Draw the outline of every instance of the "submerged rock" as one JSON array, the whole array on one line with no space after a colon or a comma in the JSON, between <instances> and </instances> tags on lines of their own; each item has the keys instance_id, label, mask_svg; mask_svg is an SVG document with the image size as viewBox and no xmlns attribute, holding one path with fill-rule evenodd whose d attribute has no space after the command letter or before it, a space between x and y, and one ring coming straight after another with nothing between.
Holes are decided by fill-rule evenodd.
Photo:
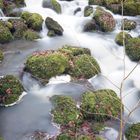
<instances>
[{"instance_id":1,"label":"submerged rock","mask_svg":"<svg viewBox=\"0 0 140 140\"><path fill-rule=\"evenodd\" d=\"M45 21L45 23L49 31L48 36L54 36L59 35L59 36L63 35L63 31L64 31L60 24L56 21L49 17L47 17ZM51 35L50 33L51 31Z\"/></svg>"},{"instance_id":2,"label":"submerged rock","mask_svg":"<svg viewBox=\"0 0 140 140\"><path fill-rule=\"evenodd\" d=\"M129 39L127 44L126 45L125 49L126 53L131 60L134 61L139 61L140 59L140 38L132 38L130 39Z\"/></svg>"},{"instance_id":3,"label":"submerged rock","mask_svg":"<svg viewBox=\"0 0 140 140\"><path fill-rule=\"evenodd\" d=\"M29 26L28 27L36 31L38 31L42 30L43 19L41 15L37 13L34 13L24 12L21 14L21 18L22 18L27 22L25 23Z\"/></svg>"},{"instance_id":4,"label":"submerged rock","mask_svg":"<svg viewBox=\"0 0 140 140\"><path fill-rule=\"evenodd\" d=\"M61 13L61 6L57 0L43 0L43 6L44 8L48 8L52 9L58 13Z\"/></svg>"},{"instance_id":5,"label":"submerged rock","mask_svg":"<svg viewBox=\"0 0 140 140\"><path fill-rule=\"evenodd\" d=\"M124 19L123 23L124 25L124 30L131 30L136 28L137 24L136 22L132 20ZM121 29L123 29L123 25L122 24Z\"/></svg>"},{"instance_id":6,"label":"submerged rock","mask_svg":"<svg viewBox=\"0 0 140 140\"><path fill-rule=\"evenodd\" d=\"M0 62L4 59L4 55L2 51L0 49Z\"/></svg>"},{"instance_id":7,"label":"submerged rock","mask_svg":"<svg viewBox=\"0 0 140 140\"><path fill-rule=\"evenodd\" d=\"M79 6L78 8L74 10L74 15L75 15L82 10L81 9Z\"/></svg>"},{"instance_id":8,"label":"submerged rock","mask_svg":"<svg viewBox=\"0 0 140 140\"><path fill-rule=\"evenodd\" d=\"M119 32L121 33L118 33L115 39L115 41L118 45L123 46L123 32ZM126 45L129 39L132 38L131 35L126 32L124 32L124 39L125 43L124 41L125 45Z\"/></svg>"},{"instance_id":9,"label":"submerged rock","mask_svg":"<svg viewBox=\"0 0 140 140\"><path fill-rule=\"evenodd\" d=\"M54 109L50 112L53 114L53 121L56 123L63 125L67 125L71 123L76 124L77 124L81 121L79 117L80 116L80 112L76 106L76 102L70 97L66 96L56 95L52 97L52 101L54 105Z\"/></svg>"},{"instance_id":10,"label":"submerged rock","mask_svg":"<svg viewBox=\"0 0 140 140\"><path fill-rule=\"evenodd\" d=\"M108 12L104 10L103 9L98 7L96 10L93 18L95 19L96 23L99 27L101 31L105 32L109 32L114 30L116 24L115 20L112 15Z\"/></svg>"},{"instance_id":11,"label":"submerged rock","mask_svg":"<svg viewBox=\"0 0 140 140\"><path fill-rule=\"evenodd\" d=\"M111 118L111 116L116 117L118 117L120 114L120 104L121 106L120 100L117 96L117 95L114 91L107 89L103 89L105 90L99 90L92 92L87 92L83 94L82 98L82 102L81 106L82 110L84 110L83 114L85 119L92 119L96 121L104 121Z\"/></svg>"},{"instance_id":12,"label":"submerged rock","mask_svg":"<svg viewBox=\"0 0 140 140\"><path fill-rule=\"evenodd\" d=\"M7 75L2 78L0 78L0 104L3 105L7 105L11 104L15 102L19 99L19 97L22 93L24 90L22 85L18 79L12 75Z\"/></svg>"},{"instance_id":13,"label":"submerged rock","mask_svg":"<svg viewBox=\"0 0 140 140\"><path fill-rule=\"evenodd\" d=\"M139 140L140 138L140 123L135 123L137 124L133 124L126 130L125 135L127 139L128 140Z\"/></svg>"},{"instance_id":14,"label":"submerged rock","mask_svg":"<svg viewBox=\"0 0 140 140\"><path fill-rule=\"evenodd\" d=\"M84 9L84 15L85 17L90 16L93 12L93 7L91 6L86 6Z\"/></svg>"}]
</instances>

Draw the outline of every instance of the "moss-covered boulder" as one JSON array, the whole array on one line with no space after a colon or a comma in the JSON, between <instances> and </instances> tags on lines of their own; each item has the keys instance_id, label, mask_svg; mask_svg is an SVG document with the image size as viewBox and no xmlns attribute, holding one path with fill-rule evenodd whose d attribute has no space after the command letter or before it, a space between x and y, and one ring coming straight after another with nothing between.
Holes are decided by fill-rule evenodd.
<instances>
[{"instance_id":1,"label":"moss-covered boulder","mask_svg":"<svg viewBox=\"0 0 140 140\"><path fill-rule=\"evenodd\" d=\"M23 38L23 36L24 32L28 29L26 24L25 23L23 19L10 19L8 20L10 24L11 22L11 27L9 24L10 27L8 28L12 28L10 29L15 39L19 39Z\"/></svg>"},{"instance_id":2,"label":"moss-covered boulder","mask_svg":"<svg viewBox=\"0 0 140 140\"><path fill-rule=\"evenodd\" d=\"M38 31L42 30L43 19L41 15L37 13L34 13L24 12L21 14L21 18L22 18L27 22L25 23L29 26L28 27L36 31Z\"/></svg>"},{"instance_id":3,"label":"moss-covered boulder","mask_svg":"<svg viewBox=\"0 0 140 140\"><path fill-rule=\"evenodd\" d=\"M80 123L80 117L79 119L80 112L78 108L76 107L76 103L71 97L65 96L59 96L56 95L52 97L52 101L54 105L54 109L50 112L53 114L53 118L54 122L55 122L62 125L67 125L71 122L73 122L75 124Z\"/></svg>"},{"instance_id":4,"label":"moss-covered boulder","mask_svg":"<svg viewBox=\"0 0 140 140\"><path fill-rule=\"evenodd\" d=\"M11 104L18 100L19 96L22 94L23 90L24 90L22 85L19 80L15 77L11 75L8 75L4 76L4 77L0 79L0 104L2 105L6 105Z\"/></svg>"},{"instance_id":5,"label":"moss-covered boulder","mask_svg":"<svg viewBox=\"0 0 140 140\"><path fill-rule=\"evenodd\" d=\"M124 23L123 21L124 26L124 30L131 30L136 28L137 24L136 22L132 20L124 19ZM122 24L121 29L123 29L123 25Z\"/></svg>"},{"instance_id":6,"label":"moss-covered boulder","mask_svg":"<svg viewBox=\"0 0 140 140\"><path fill-rule=\"evenodd\" d=\"M83 31L86 32L93 32L99 29L98 28L98 27L94 19L90 20L92 21L87 22L84 26L84 27Z\"/></svg>"},{"instance_id":7,"label":"moss-covered boulder","mask_svg":"<svg viewBox=\"0 0 140 140\"><path fill-rule=\"evenodd\" d=\"M105 32L109 32L114 30L116 24L115 20L112 15L108 12L104 10L101 8L97 8L96 10L93 18L95 19L96 23L99 27L101 31Z\"/></svg>"},{"instance_id":8,"label":"moss-covered boulder","mask_svg":"<svg viewBox=\"0 0 140 140\"><path fill-rule=\"evenodd\" d=\"M77 46L64 45L63 47L58 50L60 52L66 55L66 57L67 55L69 59L74 59L74 57L80 55L84 54L91 55L91 53L89 49L87 48L75 47Z\"/></svg>"},{"instance_id":9,"label":"moss-covered boulder","mask_svg":"<svg viewBox=\"0 0 140 140\"><path fill-rule=\"evenodd\" d=\"M136 123L138 124L133 124L126 130L125 135L127 139L128 140L139 140L140 136L140 123Z\"/></svg>"},{"instance_id":10,"label":"moss-covered boulder","mask_svg":"<svg viewBox=\"0 0 140 140\"><path fill-rule=\"evenodd\" d=\"M80 78L88 79L91 78L97 74L99 74L101 72L100 67L96 60L91 56L86 54L82 54L84 55L80 55L74 58L72 67L70 71L70 75L72 75L74 77L79 79Z\"/></svg>"},{"instance_id":11,"label":"moss-covered boulder","mask_svg":"<svg viewBox=\"0 0 140 140\"><path fill-rule=\"evenodd\" d=\"M121 105L120 100L117 96L115 92L111 90L107 89L103 90L99 90L92 92L86 92L82 97L82 102L81 107L83 111L85 119L94 119L96 121L103 121L111 118L111 116L116 117L118 117L120 114L120 109Z\"/></svg>"},{"instance_id":12,"label":"moss-covered boulder","mask_svg":"<svg viewBox=\"0 0 140 140\"><path fill-rule=\"evenodd\" d=\"M44 8L48 8L52 9L58 13L61 13L61 6L57 0L43 0L43 6Z\"/></svg>"},{"instance_id":13,"label":"moss-covered boulder","mask_svg":"<svg viewBox=\"0 0 140 140\"><path fill-rule=\"evenodd\" d=\"M35 53L28 58L26 64L26 69L34 75L35 77L43 79L50 79L51 77L63 74L68 66L68 60L66 56L60 53L56 52L52 52L46 51L47 52L43 52Z\"/></svg>"},{"instance_id":14,"label":"moss-covered boulder","mask_svg":"<svg viewBox=\"0 0 140 140\"><path fill-rule=\"evenodd\" d=\"M140 38L132 38L130 39L129 39L127 44L126 45L125 49L126 53L131 60L134 61L139 61L140 59Z\"/></svg>"},{"instance_id":15,"label":"moss-covered boulder","mask_svg":"<svg viewBox=\"0 0 140 140\"><path fill-rule=\"evenodd\" d=\"M63 31L64 31L60 24L56 21L49 17L47 17L45 21L46 26L50 32L51 31L52 31L56 34L54 35L59 35L59 36L63 35ZM48 35L49 35L49 34L48 33Z\"/></svg>"},{"instance_id":16,"label":"moss-covered boulder","mask_svg":"<svg viewBox=\"0 0 140 140\"><path fill-rule=\"evenodd\" d=\"M39 33L33 30L29 29L28 30L24 32L23 37L26 41L27 40L32 41L40 38L40 35L38 34Z\"/></svg>"},{"instance_id":17,"label":"moss-covered boulder","mask_svg":"<svg viewBox=\"0 0 140 140\"><path fill-rule=\"evenodd\" d=\"M4 55L2 51L0 49L0 62L4 59Z\"/></svg>"},{"instance_id":18,"label":"moss-covered boulder","mask_svg":"<svg viewBox=\"0 0 140 140\"><path fill-rule=\"evenodd\" d=\"M84 9L84 15L85 17L90 16L93 12L93 7L91 6L86 6Z\"/></svg>"},{"instance_id":19,"label":"moss-covered boulder","mask_svg":"<svg viewBox=\"0 0 140 140\"><path fill-rule=\"evenodd\" d=\"M123 32L119 32L121 33L118 33L115 39L115 41L118 45L123 46L123 36ZM131 35L126 32L124 32L124 40L125 42L124 43L127 44L128 40L132 38Z\"/></svg>"},{"instance_id":20,"label":"moss-covered boulder","mask_svg":"<svg viewBox=\"0 0 140 140\"><path fill-rule=\"evenodd\" d=\"M10 31L7 27L0 24L0 43L3 43L1 44L6 43L7 43L13 40L13 36Z\"/></svg>"}]
</instances>

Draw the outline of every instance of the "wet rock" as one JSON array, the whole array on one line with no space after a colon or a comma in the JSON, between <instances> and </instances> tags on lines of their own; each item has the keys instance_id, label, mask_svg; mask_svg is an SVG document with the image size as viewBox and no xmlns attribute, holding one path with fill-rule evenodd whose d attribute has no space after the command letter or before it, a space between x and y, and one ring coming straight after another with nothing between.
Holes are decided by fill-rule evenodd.
<instances>
[{"instance_id":1,"label":"wet rock","mask_svg":"<svg viewBox=\"0 0 140 140\"><path fill-rule=\"evenodd\" d=\"M136 22L132 20L124 19L124 24L123 22L124 26L124 30L131 30L136 28L137 24ZM123 29L123 25L122 24L121 29Z\"/></svg>"},{"instance_id":2,"label":"wet rock","mask_svg":"<svg viewBox=\"0 0 140 140\"><path fill-rule=\"evenodd\" d=\"M58 13L61 13L61 6L57 0L43 0L43 6L44 8L48 8L52 9Z\"/></svg>"},{"instance_id":3,"label":"wet rock","mask_svg":"<svg viewBox=\"0 0 140 140\"><path fill-rule=\"evenodd\" d=\"M94 18L96 23L99 27L101 31L105 32L109 32L114 30L116 24L115 20L112 15L108 12L104 10L103 9L98 7L96 10L93 18Z\"/></svg>"},{"instance_id":4,"label":"wet rock","mask_svg":"<svg viewBox=\"0 0 140 140\"><path fill-rule=\"evenodd\" d=\"M126 130L125 135L127 139L128 140L139 140L140 138L140 123L135 123L137 124L133 124Z\"/></svg>"},{"instance_id":5,"label":"wet rock","mask_svg":"<svg viewBox=\"0 0 140 140\"><path fill-rule=\"evenodd\" d=\"M140 59L140 38L132 38L130 39L129 39L127 44L126 45L125 49L126 53L131 60L134 61L139 61Z\"/></svg>"},{"instance_id":6,"label":"wet rock","mask_svg":"<svg viewBox=\"0 0 140 140\"><path fill-rule=\"evenodd\" d=\"M74 15L75 15L82 10L81 9L79 6L76 10L75 8Z\"/></svg>"},{"instance_id":7,"label":"wet rock","mask_svg":"<svg viewBox=\"0 0 140 140\"><path fill-rule=\"evenodd\" d=\"M22 85L18 79L12 75L8 75L4 76L4 77L0 79L0 104L3 105L7 105L11 104L15 102L19 99L19 97L22 93L24 90Z\"/></svg>"},{"instance_id":8,"label":"wet rock","mask_svg":"<svg viewBox=\"0 0 140 140\"><path fill-rule=\"evenodd\" d=\"M84 27L83 31L88 32L93 32L99 29L99 28L96 23L94 19L90 20L92 21L87 22L84 26Z\"/></svg>"},{"instance_id":9,"label":"wet rock","mask_svg":"<svg viewBox=\"0 0 140 140\"><path fill-rule=\"evenodd\" d=\"M123 32L119 32L121 33L118 33L115 39L115 41L118 45L123 46L123 36ZM125 42L124 43L127 44L129 39L133 38L131 36L131 35L126 32L124 32L124 40Z\"/></svg>"},{"instance_id":10,"label":"wet rock","mask_svg":"<svg viewBox=\"0 0 140 140\"><path fill-rule=\"evenodd\" d=\"M49 31L52 31L56 34L54 35L59 35L59 36L63 35L63 31L64 31L60 24L56 21L49 17L47 17L45 21L46 27L47 27Z\"/></svg>"},{"instance_id":11,"label":"wet rock","mask_svg":"<svg viewBox=\"0 0 140 140\"><path fill-rule=\"evenodd\" d=\"M42 30L43 19L41 15L37 13L34 13L24 12L21 14L21 18L22 18L27 22L25 23L29 26L28 27L36 31L38 31Z\"/></svg>"},{"instance_id":12,"label":"wet rock","mask_svg":"<svg viewBox=\"0 0 140 140\"><path fill-rule=\"evenodd\" d=\"M91 6L86 6L84 9L84 15L85 17L90 16L93 12L93 7Z\"/></svg>"},{"instance_id":13,"label":"wet rock","mask_svg":"<svg viewBox=\"0 0 140 140\"><path fill-rule=\"evenodd\" d=\"M82 110L84 110L83 114L85 119L91 119L91 118L96 121L103 121L107 120L111 118L111 116L116 117L118 117L120 114L120 100L117 96L117 94L113 91L109 89L104 89L106 90L99 90L92 92L87 92L83 94L82 98L82 102L81 106Z\"/></svg>"}]
</instances>

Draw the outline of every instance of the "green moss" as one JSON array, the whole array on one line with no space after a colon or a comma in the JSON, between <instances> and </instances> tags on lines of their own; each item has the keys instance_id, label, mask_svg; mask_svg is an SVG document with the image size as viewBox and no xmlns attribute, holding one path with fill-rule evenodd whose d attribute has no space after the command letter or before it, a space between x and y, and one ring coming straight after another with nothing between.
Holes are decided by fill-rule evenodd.
<instances>
[{"instance_id":1,"label":"green moss","mask_svg":"<svg viewBox=\"0 0 140 140\"><path fill-rule=\"evenodd\" d=\"M4 59L4 55L2 51L0 49L0 62Z\"/></svg>"},{"instance_id":2,"label":"green moss","mask_svg":"<svg viewBox=\"0 0 140 140\"><path fill-rule=\"evenodd\" d=\"M93 7L91 6L86 6L84 9L84 15L85 17L90 16L93 12Z\"/></svg>"},{"instance_id":3,"label":"green moss","mask_svg":"<svg viewBox=\"0 0 140 140\"><path fill-rule=\"evenodd\" d=\"M4 140L1 136L0 139L0 140Z\"/></svg>"},{"instance_id":4,"label":"green moss","mask_svg":"<svg viewBox=\"0 0 140 140\"><path fill-rule=\"evenodd\" d=\"M125 133L127 140L138 140L140 136L140 123L136 123L138 124L134 124L127 129Z\"/></svg>"},{"instance_id":5,"label":"green moss","mask_svg":"<svg viewBox=\"0 0 140 140\"><path fill-rule=\"evenodd\" d=\"M82 97L82 103L81 107L83 111L84 109L84 117L87 119L94 119L96 121L102 121L112 118L109 116L118 117L120 113L120 99L119 99L114 91L107 89L105 90L100 90L93 92L86 92Z\"/></svg>"},{"instance_id":6,"label":"green moss","mask_svg":"<svg viewBox=\"0 0 140 140\"><path fill-rule=\"evenodd\" d=\"M125 49L126 53L131 60L134 61L139 61L140 59L140 38L132 38L130 39L129 39L127 44L126 45Z\"/></svg>"},{"instance_id":7,"label":"green moss","mask_svg":"<svg viewBox=\"0 0 140 140\"><path fill-rule=\"evenodd\" d=\"M65 70L68 66L68 59L63 55L59 53L55 52L53 53L43 52L41 53L40 51L40 53L33 55L28 58L26 63L26 67L32 74L38 78L45 79L49 79L54 76L63 74L65 71Z\"/></svg>"},{"instance_id":8,"label":"green moss","mask_svg":"<svg viewBox=\"0 0 140 140\"><path fill-rule=\"evenodd\" d=\"M4 76L4 77L0 79L0 104L6 105L9 104L13 103L18 100L19 96L21 95L23 91L23 87L20 82L17 78L11 75L8 75Z\"/></svg>"},{"instance_id":9,"label":"green moss","mask_svg":"<svg viewBox=\"0 0 140 140\"><path fill-rule=\"evenodd\" d=\"M41 15L37 13L35 13L23 12L21 15L21 16L26 22L28 26L29 27L36 31L38 31L42 30L42 27L43 19Z\"/></svg>"},{"instance_id":10,"label":"green moss","mask_svg":"<svg viewBox=\"0 0 140 140\"><path fill-rule=\"evenodd\" d=\"M99 134L101 130L102 131L103 131L105 127L106 126L102 123L94 122L92 126L92 129L95 134Z\"/></svg>"},{"instance_id":11,"label":"green moss","mask_svg":"<svg viewBox=\"0 0 140 140\"><path fill-rule=\"evenodd\" d=\"M97 74L101 72L99 71L101 71L99 66L96 60L91 56L84 54L85 55L80 55L74 58L73 65L71 70L70 73L73 77L78 78L87 78L85 79L91 78Z\"/></svg>"},{"instance_id":12,"label":"green moss","mask_svg":"<svg viewBox=\"0 0 140 140\"><path fill-rule=\"evenodd\" d=\"M132 20L124 19L124 30L131 30L136 28L137 23L136 22ZM121 28L122 30L123 28L123 24Z\"/></svg>"},{"instance_id":13,"label":"green moss","mask_svg":"<svg viewBox=\"0 0 140 140\"><path fill-rule=\"evenodd\" d=\"M95 139L96 140L106 140L104 138L100 136L96 136Z\"/></svg>"},{"instance_id":14,"label":"green moss","mask_svg":"<svg viewBox=\"0 0 140 140\"><path fill-rule=\"evenodd\" d=\"M32 41L40 38L39 34L37 34L39 33L32 30L28 29L28 30L24 32L23 37L24 39Z\"/></svg>"},{"instance_id":15,"label":"green moss","mask_svg":"<svg viewBox=\"0 0 140 140\"><path fill-rule=\"evenodd\" d=\"M0 0L0 9L3 9L4 3L3 5L3 0Z\"/></svg>"},{"instance_id":16,"label":"green moss","mask_svg":"<svg viewBox=\"0 0 140 140\"><path fill-rule=\"evenodd\" d=\"M12 24L12 25L9 24L9 28L12 28L10 29L14 37L14 38L18 39L22 39L25 31L28 29L26 24L25 24L23 19L11 19L7 20L10 21L8 22Z\"/></svg>"},{"instance_id":17,"label":"green moss","mask_svg":"<svg viewBox=\"0 0 140 140\"><path fill-rule=\"evenodd\" d=\"M51 0L52 5L54 10L58 13L61 13L61 5L55 0Z\"/></svg>"},{"instance_id":18,"label":"green moss","mask_svg":"<svg viewBox=\"0 0 140 140\"><path fill-rule=\"evenodd\" d=\"M58 50L59 51L62 53L63 53L69 57L69 59L72 59L76 56L84 54L91 55L91 53L89 49L87 48L82 48L74 46L66 45L63 46L63 47Z\"/></svg>"},{"instance_id":19,"label":"green moss","mask_svg":"<svg viewBox=\"0 0 140 140\"><path fill-rule=\"evenodd\" d=\"M8 28L1 25L0 26L0 43L4 44L2 43L7 43L13 40L13 37L9 29Z\"/></svg>"},{"instance_id":20,"label":"green moss","mask_svg":"<svg viewBox=\"0 0 140 140\"><path fill-rule=\"evenodd\" d=\"M119 45L123 46L123 32L121 32L118 34L117 35L115 39L115 42ZM124 40L126 45L128 41L128 40L132 38L131 35L126 32L124 32Z\"/></svg>"},{"instance_id":21,"label":"green moss","mask_svg":"<svg viewBox=\"0 0 140 140\"><path fill-rule=\"evenodd\" d=\"M68 125L69 122L73 122L75 125L75 123L79 123L80 121L78 117L80 113L80 112L76 106L76 104L74 100L70 97L66 96L56 96L58 95L54 96L53 95L52 100L54 104L54 110L53 108L52 113L54 116L54 122L55 122L62 125Z\"/></svg>"},{"instance_id":22,"label":"green moss","mask_svg":"<svg viewBox=\"0 0 140 140\"><path fill-rule=\"evenodd\" d=\"M66 133L62 134L64 133L60 134L61 135L57 136L56 140L72 140L72 139L67 133L65 134Z\"/></svg>"},{"instance_id":23,"label":"green moss","mask_svg":"<svg viewBox=\"0 0 140 140\"><path fill-rule=\"evenodd\" d=\"M81 135L76 139L79 140L91 140L91 138L89 136L85 135Z\"/></svg>"},{"instance_id":24,"label":"green moss","mask_svg":"<svg viewBox=\"0 0 140 140\"><path fill-rule=\"evenodd\" d=\"M101 31L105 32L109 32L114 30L115 26L115 21L112 15L108 12L107 12L101 8L97 8L96 12L95 10L94 18Z\"/></svg>"}]
</instances>

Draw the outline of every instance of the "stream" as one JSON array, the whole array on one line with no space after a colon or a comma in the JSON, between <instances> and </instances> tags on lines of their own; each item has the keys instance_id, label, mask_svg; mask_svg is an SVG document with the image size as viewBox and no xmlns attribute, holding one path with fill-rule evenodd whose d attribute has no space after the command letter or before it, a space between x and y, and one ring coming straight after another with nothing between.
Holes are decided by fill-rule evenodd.
<instances>
[{"instance_id":1,"label":"stream","mask_svg":"<svg viewBox=\"0 0 140 140\"><path fill-rule=\"evenodd\" d=\"M69 2L63 1L59 1L61 5L62 9L62 14L56 14L53 10L46 8L42 8L42 0L25 0L26 6L22 10L31 12L35 12L41 14L44 20L49 16L60 23L64 30L64 33L62 37L55 37L51 38L47 36L47 30L44 22L43 29L40 33L42 38L33 42L30 42L22 40L14 41L8 44L0 45L4 51L5 58L0 67L0 76L11 74L19 76L22 74L21 80L27 93L17 105L6 108L2 107L0 109L0 135L6 140L30 140L26 138L35 131L41 131L46 132L50 135L54 135L58 133L59 129L52 122L52 118L50 112L52 105L48 98L54 95L67 95L71 96L78 101L80 95L88 89L82 84L74 83L70 82L70 76L66 75L53 78L50 81L47 85L42 87L40 84L27 73L22 73L23 68L26 60L29 55L36 51L42 50L57 49L61 47L66 44L89 48L92 54L97 60L101 68L101 74L90 79L88 81L93 85L94 89L101 89L108 88L112 89L119 95L119 91L116 86L120 87L120 84L122 80L124 71L123 60L124 53L123 48L117 45L114 40L117 33L121 31L120 27L122 18L120 15L116 15L112 13L116 21L116 27L114 31L110 33L94 32L93 33L83 32L83 27L85 23L89 21L92 17L84 17L83 15L84 7L88 5L88 0L76 0ZM123 103L129 109L125 110L125 115L127 115L129 110L133 109L133 108L140 98L140 65L135 70L124 83L123 92ZM129 32L134 37L140 35L140 16L133 17L127 16L126 18L134 20L137 22L137 28ZM136 63L131 61L126 55L125 59L126 71L126 75L135 67ZM140 108L138 108L130 117L129 122L140 122ZM114 129L106 133L106 140L116 140L116 133L117 133ZM80 7L81 11L74 15L74 10ZM111 83L112 81L115 85L115 86ZM97 6L93 6L94 8Z\"/></svg>"}]
</instances>

